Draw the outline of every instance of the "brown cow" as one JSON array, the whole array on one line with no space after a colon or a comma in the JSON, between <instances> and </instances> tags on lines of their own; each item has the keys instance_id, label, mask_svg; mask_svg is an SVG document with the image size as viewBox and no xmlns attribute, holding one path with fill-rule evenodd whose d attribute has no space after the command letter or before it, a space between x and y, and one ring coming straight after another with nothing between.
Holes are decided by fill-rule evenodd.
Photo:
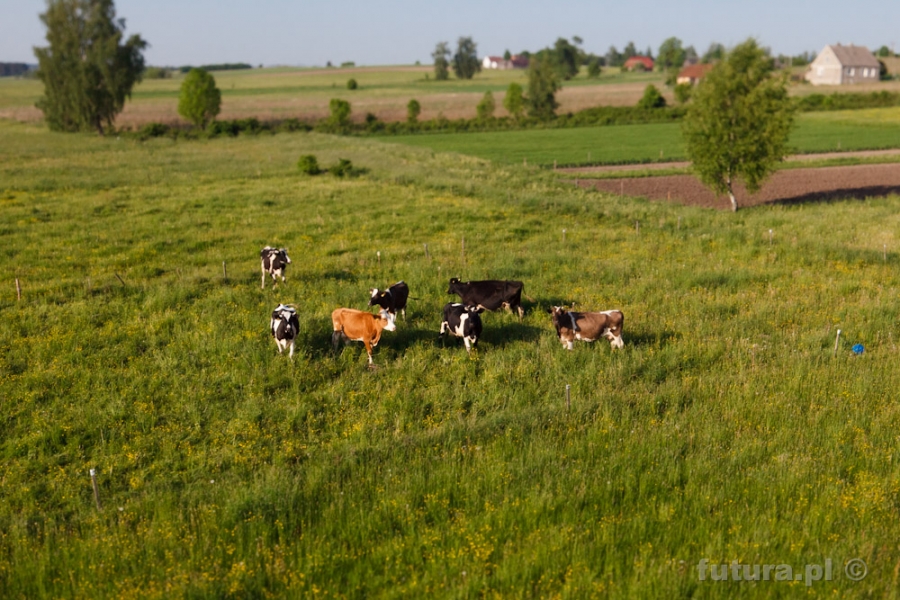
<instances>
[{"instance_id":1,"label":"brown cow","mask_svg":"<svg viewBox=\"0 0 900 600\"><path fill-rule=\"evenodd\" d=\"M396 326L387 318L364 311L347 308L337 308L332 312L333 332L332 340L334 352L338 350L338 346L342 338L346 341L363 341L367 352L369 365L373 366L372 353L372 348L378 345L383 330L394 331Z\"/></svg>"},{"instance_id":2,"label":"brown cow","mask_svg":"<svg viewBox=\"0 0 900 600\"><path fill-rule=\"evenodd\" d=\"M622 330L624 319L622 312L618 310L612 310L600 312L577 312L567 311L562 307L553 307L549 310L560 341L569 350L573 350L573 340L592 342L602 337L606 337L610 341L612 348L622 348L624 344L622 337Z\"/></svg>"}]
</instances>

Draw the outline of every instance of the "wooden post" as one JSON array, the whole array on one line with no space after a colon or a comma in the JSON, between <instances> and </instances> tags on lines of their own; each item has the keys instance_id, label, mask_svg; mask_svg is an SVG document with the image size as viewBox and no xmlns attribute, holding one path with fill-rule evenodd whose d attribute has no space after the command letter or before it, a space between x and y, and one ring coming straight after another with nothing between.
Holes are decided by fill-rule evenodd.
<instances>
[{"instance_id":1,"label":"wooden post","mask_svg":"<svg viewBox=\"0 0 900 600\"><path fill-rule=\"evenodd\" d=\"M379 267L381 264L381 255L380 251L376 251Z\"/></svg>"},{"instance_id":2,"label":"wooden post","mask_svg":"<svg viewBox=\"0 0 900 600\"><path fill-rule=\"evenodd\" d=\"M772 245L773 237L773 230L771 229L769 229L769 238L770 246Z\"/></svg>"},{"instance_id":3,"label":"wooden post","mask_svg":"<svg viewBox=\"0 0 900 600\"><path fill-rule=\"evenodd\" d=\"M556 170L557 168L557 161L555 158L553 164L553 169Z\"/></svg>"},{"instance_id":4,"label":"wooden post","mask_svg":"<svg viewBox=\"0 0 900 600\"><path fill-rule=\"evenodd\" d=\"M571 405L570 396L570 392L571 386L568 384L566 384L565 392L566 402L566 411L569 412L570 410Z\"/></svg>"},{"instance_id":5,"label":"wooden post","mask_svg":"<svg viewBox=\"0 0 900 600\"><path fill-rule=\"evenodd\" d=\"M119 275L118 273L114 273L118 280L119 280L123 287L127 287L124 281Z\"/></svg>"},{"instance_id":6,"label":"wooden post","mask_svg":"<svg viewBox=\"0 0 900 600\"><path fill-rule=\"evenodd\" d=\"M96 507L99 512L102 508L100 501L98 483L97 485L95 469L91 468L89 472L90 474Z\"/></svg>"},{"instance_id":7,"label":"wooden post","mask_svg":"<svg viewBox=\"0 0 900 600\"><path fill-rule=\"evenodd\" d=\"M884 244L883 249L883 262L886 262L886 244Z\"/></svg>"},{"instance_id":8,"label":"wooden post","mask_svg":"<svg viewBox=\"0 0 900 600\"><path fill-rule=\"evenodd\" d=\"M465 242L464 235L461 240L461 244L462 260L464 264L465 262Z\"/></svg>"},{"instance_id":9,"label":"wooden post","mask_svg":"<svg viewBox=\"0 0 900 600\"><path fill-rule=\"evenodd\" d=\"M639 235L640 233L640 228L639 221L635 221L635 226L636 234Z\"/></svg>"},{"instance_id":10,"label":"wooden post","mask_svg":"<svg viewBox=\"0 0 900 600\"><path fill-rule=\"evenodd\" d=\"M18 278L16 278L15 281L17 296L17 301L21 301L21 288L20 283Z\"/></svg>"},{"instance_id":11,"label":"wooden post","mask_svg":"<svg viewBox=\"0 0 900 600\"><path fill-rule=\"evenodd\" d=\"M424 248L425 255L430 261L430 257L428 249L428 244L426 243L423 244Z\"/></svg>"},{"instance_id":12,"label":"wooden post","mask_svg":"<svg viewBox=\"0 0 900 600\"><path fill-rule=\"evenodd\" d=\"M228 279L227 274L226 262L224 260L222 264L223 270L223 277L226 282L227 282Z\"/></svg>"},{"instance_id":13,"label":"wooden post","mask_svg":"<svg viewBox=\"0 0 900 600\"><path fill-rule=\"evenodd\" d=\"M839 329L838 328L837 332L833 356L836 356L837 351L841 334L841 330Z\"/></svg>"},{"instance_id":14,"label":"wooden post","mask_svg":"<svg viewBox=\"0 0 900 600\"><path fill-rule=\"evenodd\" d=\"M564 227L562 230L562 242L565 243L566 231L567 231Z\"/></svg>"}]
</instances>

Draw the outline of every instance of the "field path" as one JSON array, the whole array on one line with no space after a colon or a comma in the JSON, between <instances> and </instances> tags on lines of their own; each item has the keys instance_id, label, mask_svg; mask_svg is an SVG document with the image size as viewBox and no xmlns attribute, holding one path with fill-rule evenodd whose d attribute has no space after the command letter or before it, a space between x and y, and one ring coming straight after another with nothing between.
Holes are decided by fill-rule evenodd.
<instances>
[{"instance_id":1,"label":"field path","mask_svg":"<svg viewBox=\"0 0 900 600\"><path fill-rule=\"evenodd\" d=\"M691 163L687 161L675 161L670 162L612 165L558 168L557 171L571 173L590 173L643 170L662 170L689 167ZM884 156L893 156L900 155L900 149L886 149L884 150L871 150L821 153L813 154L801 154L788 156L785 160L790 162L809 161L837 158L862 158Z\"/></svg>"}]
</instances>

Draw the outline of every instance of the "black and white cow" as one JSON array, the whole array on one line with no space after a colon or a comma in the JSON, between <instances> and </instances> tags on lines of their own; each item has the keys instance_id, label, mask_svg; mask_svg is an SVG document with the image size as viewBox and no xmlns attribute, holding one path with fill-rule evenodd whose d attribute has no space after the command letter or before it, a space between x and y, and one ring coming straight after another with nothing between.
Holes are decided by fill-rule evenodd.
<instances>
[{"instance_id":1,"label":"black and white cow","mask_svg":"<svg viewBox=\"0 0 900 600\"><path fill-rule=\"evenodd\" d=\"M405 310L409 293L409 289L406 283L401 281L392 285L386 290L381 290L374 288L369 290L370 296L369 306L380 306L382 314L386 314L391 322L395 322L397 311L401 311L405 321Z\"/></svg>"},{"instance_id":2,"label":"black and white cow","mask_svg":"<svg viewBox=\"0 0 900 600\"><path fill-rule=\"evenodd\" d=\"M482 323L480 315L484 308L458 303L447 303L443 308L443 320L441 324L440 337L448 332L452 335L463 339L467 352L477 345L477 341L482 332Z\"/></svg>"},{"instance_id":3,"label":"black and white cow","mask_svg":"<svg viewBox=\"0 0 900 600\"><path fill-rule=\"evenodd\" d=\"M622 337L622 331L624 320L623 312L616 310L611 310L599 312L583 312L567 311L562 307L554 306L549 310L560 341L565 348L572 350L574 340L592 342L602 337L608 338L613 348L622 348L624 344Z\"/></svg>"},{"instance_id":4,"label":"black and white cow","mask_svg":"<svg viewBox=\"0 0 900 600\"><path fill-rule=\"evenodd\" d=\"M283 353L285 348L289 348L289 355L292 359L295 346L295 340L299 332L299 321L295 309L285 305L279 304L272 314L270 324L270 329L274 339L278 348L279 354Z\"/></svg>"},{"instance_id":5,"label":"black and white cow","mask_svg":"<svg viewBox=\"0 0 900 600\"><path fill-rule=\"evenodd\" d=\"M494 311L504 307L511 311L516 310L520 321L524 315L524 310L521 304L521 297L523 290L523 283L519 281L490 280L462 282L457 278L451 278L447 294L455 294L459 295L463 304L479 307L485 310Z\"/></svg>"},{"instance_id":6,"label":"black and white cow","mask_svg":"<svg viewBox=\"0 0 900 600\"><path fill-rule=\"evenodd\" d=\"M292 264L285 248L278 249L267 246L260 252L262 277L262 287L264 290L266 275L269 274L273 280L273 285L277 285L277 277L281 277L283 284L285 281L285 273L286 265Z\"/></svg>"}]
</instances>

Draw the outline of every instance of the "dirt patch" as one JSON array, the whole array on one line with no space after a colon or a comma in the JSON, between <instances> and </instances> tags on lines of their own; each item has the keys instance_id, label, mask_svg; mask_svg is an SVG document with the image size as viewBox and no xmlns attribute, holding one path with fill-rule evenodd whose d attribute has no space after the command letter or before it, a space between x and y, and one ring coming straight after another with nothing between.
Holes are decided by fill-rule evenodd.
<instances>
[{"instance_id":1,"label":"dirt patch","mask_svg":"<svg viewBox=\"0 0 900 600\"><path fill-rule=\"evenodd\" d=\"M755 195L749 195L744 187L739 185L735 191L740 208L770 203L793 204L844 199L863 199L900 193L900 163L887 164L834 167L789 169L775 173ZM584 188L594 188L610 193L673 202L685 205L730 210L730 202L726 196L717 196L710 191L693 175L678 175L657 177L593 180L577 180L577 186Z\"/></svg>"}]
</instances>

